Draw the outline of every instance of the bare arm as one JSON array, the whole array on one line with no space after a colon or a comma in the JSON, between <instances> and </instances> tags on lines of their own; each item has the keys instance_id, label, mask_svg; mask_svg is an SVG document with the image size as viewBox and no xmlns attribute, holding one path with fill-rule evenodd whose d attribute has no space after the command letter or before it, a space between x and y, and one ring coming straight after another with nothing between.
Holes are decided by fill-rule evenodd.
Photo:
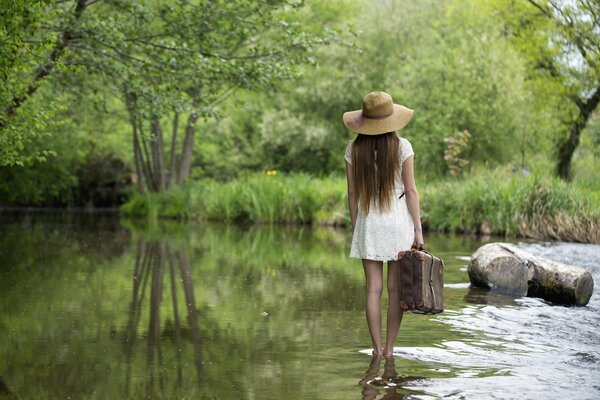
<instances>
[{"instance_id":1,"label":"bare arm","mask_svg":"<svg viewBox=\"0 0 600 400\"><path fill-rule=\"evenodd\" d=\"M407 206L410 215L414 224L415 238L413 246L418 248L424 245L420 215L419 195L418 194L414 178L414 170L413 166L414 156L410 155L402 164L402 177L404 184Z\"/></svg>"},{"instance_id":2,"label":"bare arm","mask_svg":"<svg viewBox=\"0 0 600 400\"><path fill-rule=\"evenodd\" d=\"M346 171L348 191L348 202L351 220L352 227L353 231L355 226L357 217L358 207L356 197L354 181L352 170L352 165L346 162Z\"/></svg>"}]
</instances>

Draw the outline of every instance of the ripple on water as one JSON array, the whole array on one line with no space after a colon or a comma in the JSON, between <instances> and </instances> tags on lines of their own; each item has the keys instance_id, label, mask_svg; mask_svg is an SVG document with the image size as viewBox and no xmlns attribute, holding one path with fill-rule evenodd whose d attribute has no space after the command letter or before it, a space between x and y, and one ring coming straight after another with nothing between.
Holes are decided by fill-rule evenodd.
<instances>
[{"instance_id":1,"label":"ripple on water","mask_svg":"<svg viewBox=\"0 0 600 400\"><path fill-rule=\"evenodd\" d=\"M449 376L425 380L406 388L419 389L436 396L448 396L452 398L495 399L536 399L557 398L599 399L600 388L597 382L600 375L600 334L597 328L600 324L600 302L599 287L597 283L589 304L584 307L555 306L545 300L537 298L519 298L509 301L500 296L482 294L485 298L473 297L474 302L455 312L439 314L434 320L451 326L455 330L472 335L472 340L446 341L434 348L397 348L395 352L396 357L413 358L446 366L453 372ZM536 255L569 264L581 266L590 270L596 282L600 282L600 246L568 243L518 244L521 248ZM460 283L444 285L452 289L464 285Z\"/></svg>"}]
</instances>

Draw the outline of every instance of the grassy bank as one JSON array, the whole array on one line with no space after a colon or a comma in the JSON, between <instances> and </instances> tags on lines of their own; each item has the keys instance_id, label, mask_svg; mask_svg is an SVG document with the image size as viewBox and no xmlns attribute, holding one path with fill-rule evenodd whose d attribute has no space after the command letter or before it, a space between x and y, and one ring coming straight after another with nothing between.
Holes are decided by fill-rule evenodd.
<instances>
[{"instance_id":1,"label":"grassy bank","mask_svg":"<svg viewBox=\"0 0 600 400\"><path fill-rule=\"evenodd\" d=\"M423 224L426 229L435 230L505 235L600 243L600 194L596 188L567 184L556 179L504 174L497 171L472 177L428 183L419 185ZM345 178L315 178L304 174L276 175L254 174L226 183L205 180L196 182L185 188L177 188L162 194L134 195L121 209L124 214L145 216L152 218L164 217L188 219L205 219L240 222L247 221L262 223L295 223L343 226L349 223L347 207Z\"/></svg>"},{"instance_id":2,"label":"grassy bank","mask_svg":"<svg viewBox=\"0 0 600 400\"><path fill-rule=\"evenodd\" d=\"M600 243L600 200L597 192L591 188L569 184L557 179L534 177L524 177L519 175L505 176L491 173L468 179L438 182L420 189L424 222L430 229L488 234L511 235L543 239L548 238L559 240Z\"/></svg>"},{"instance_id":3,"label":"grassy bank","mask_svg":"<svg viewBox=\"0 0 600 400\"><path fill-rule=\"evenodd\" d=\"M125 214L147 216L151 218L164 217L176 218L221 220L231 222L251 221L261 223L288 223L338 225L346 225L349 221L347 216L346 183L344 179L336 178L315 178L305 174L277 175L254 174L222 184L211 180L198 181L185 188L176 188L168 192L159 194L153 193L144 195L134 194L127 203L122 206L121 211Z\"/></svg>"}]
</instances>

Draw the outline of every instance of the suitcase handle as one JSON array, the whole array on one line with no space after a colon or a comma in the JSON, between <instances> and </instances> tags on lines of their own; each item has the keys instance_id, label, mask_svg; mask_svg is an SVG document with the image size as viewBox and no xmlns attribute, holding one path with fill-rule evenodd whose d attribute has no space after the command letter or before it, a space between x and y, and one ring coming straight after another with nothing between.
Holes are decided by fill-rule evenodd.
<instances>
[{"instance_id":1,"label":"suitcase handle","mask_svg":"<svg viewBox=\"0 0 600 400\"><path fill-rule=\"evenodd\" d=\"M418 247L412 247L411 245L411 250L417 250L426 252L426 251L422 245Z\"/></svg>"},{"instance_id":2,"label":"suitcase handle","mask_svg":"<svg viewBox=\"0 0 600 400\"><path fill-rule=\"evenodd\" d=\"M400 260L409 253L414 253L418 251L421 252L425 253L433 257L434 257L431 253L423 248L424 247L418 248L414 248L414 247L407 251L401 251L403 254L397 258L398 262Z\"/></svg>"}]
</instances>

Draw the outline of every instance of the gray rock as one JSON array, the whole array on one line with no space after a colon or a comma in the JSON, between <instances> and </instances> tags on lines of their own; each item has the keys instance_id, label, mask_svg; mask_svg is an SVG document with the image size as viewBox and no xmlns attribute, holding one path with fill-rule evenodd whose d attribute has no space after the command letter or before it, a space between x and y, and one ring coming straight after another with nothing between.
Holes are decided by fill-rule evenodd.
<instances>
[{"instance_id":1,"label":"gray rock","mask_svg":"<svg viewBox=\"0 0 600 400\"><path fill-rule=\"evenodd\" d=\"M479 248L472 256L468 268L469 279L473 285L483 287L517 296L539 297L558 304L565 304L586 305L589 301L593 291L593 279L591 273L583 268L556 262L535 256L507 243L490 243Z\"/></svg>"}]
</instances>

